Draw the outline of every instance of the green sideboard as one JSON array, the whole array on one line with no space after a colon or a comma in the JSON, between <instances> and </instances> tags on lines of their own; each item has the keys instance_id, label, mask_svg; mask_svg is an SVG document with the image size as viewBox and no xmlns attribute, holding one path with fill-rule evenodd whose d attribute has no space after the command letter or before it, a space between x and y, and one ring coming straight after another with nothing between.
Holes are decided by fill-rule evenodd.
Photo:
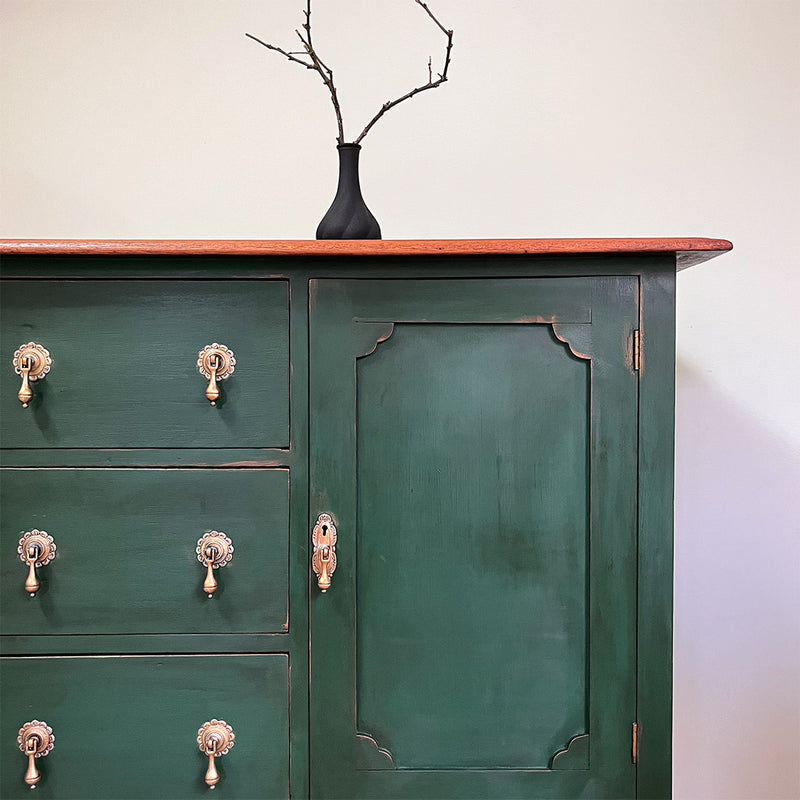
<instances>
[{"instance_id":1,"label":"green sideboard","mask_svg":"<svg viewBox=\"0 0 800 800\"><path fill-rule=\"evenodd\" d=\"M727 241L706 239L350 241L2 241L0 594L0 796L108 800L156 798L285 798L508 800L515 798L663 798L671 795L672 506L675 272L731 249Z\"/></svg>"}]
</instances>

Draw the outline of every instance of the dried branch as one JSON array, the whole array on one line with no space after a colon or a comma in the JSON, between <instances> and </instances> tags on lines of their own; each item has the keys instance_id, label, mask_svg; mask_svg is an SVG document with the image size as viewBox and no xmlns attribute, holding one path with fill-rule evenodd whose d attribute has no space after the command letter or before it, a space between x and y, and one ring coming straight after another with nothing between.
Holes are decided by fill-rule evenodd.
<instances>
[{"instance_id":1,"label":"dried branch","mask_svg":"<svg viewBox=\"0 0 800 800\"><path fill-rule=\"evenodd\" d=\"M304 12L305 20L302 26L306 34L295 31L303 46L303 52L288 51L265 42L249 33L245 35L267 48L283 55L293 62L315 71L319 74L329 91L337 120L338 134L337 140L338 144L344 144L344 133L343 122L336 88L333 81L333 71L320 59L313 46L311 32L311 0L307 0L307 5ZM303 60L302 55L308 56L309 61Z\"/></svg>"},{"instance_id":2,"label":"dried branch","mask_svg":"<svg viewBox=\"0 0 800 800\"><path fill-rule=\"evenodd\" d=\"M308 63L296 57L296 56L305 54L305 51L301 52L297 51L286 51L279 47L269 44L254 36L246 32L246 37L250 38L269 49L277 52L287 57L289 60L302 65L309 69L315 69L314 63Z\"/></svg>"},{"instance_id":3,"label":"dried branch","mask_svg":"<svg viewBox=\"0 0 800 800\"><path fill-rule=\"evenodd\" d=\"M329 90L338 125L337 144L344 144L344 127L337 92L333 80L333 72L320 58L312 44L311 23L311 0L307 0L306 7L304 11L305 21L302 25L304 32L295 31L303 46L303 51L288 51L263 41L247 32L247 36L265 47L281 54L291 61L299 64L318 73ZM437 79L433 80L432 59L428 59L428 80L426 84L417 87L399 98L384 103L378 112L368 123L354 143L358 144L381 117L391 108L423 91L438 87L447 80L447 74L450 63L453 43L453 31L445 28L435 16L423 0L415 0L426 12L431 19L446 36L447 42L443 67Z\"/></svg>"},{"instance_id":4,"label":"dried branch","mask_svg":"<svg viewBox=\"0 0 800 800\"><path fill-rule=\"evenodd\" d=\"M379 119L391 108L425 90L436 88L447 80L447 72L450 64L453 41L453 31L445 28L434 15L423 0L415 0L426 12L447 38L447 42L443 69L436 80L432 80L431 61L429 57L428 70L429 82L413 89L401 97L383 104L378 112L369 122L361 133L355 140L356 145L360 142Z\"/></svg>"}]
</instances>

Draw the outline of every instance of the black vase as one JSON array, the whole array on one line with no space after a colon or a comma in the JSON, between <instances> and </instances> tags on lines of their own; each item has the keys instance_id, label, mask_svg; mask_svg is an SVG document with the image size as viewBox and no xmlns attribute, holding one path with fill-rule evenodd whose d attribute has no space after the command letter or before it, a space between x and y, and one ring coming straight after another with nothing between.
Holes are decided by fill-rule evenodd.
<instances>
[{"instance_id":1,"label":"black vase","mask_svg":"<svg viewBox=\"0 0 800 800\"><path fill-rule=\"evenodd\" d=\"M367 207L361 195L358 169L360 145L349 143L338 145L339 161L339 176L337 192L332 204L318 226L316 233L316 239L381 239L380 225Z\"/></svg>"}]
</instances>

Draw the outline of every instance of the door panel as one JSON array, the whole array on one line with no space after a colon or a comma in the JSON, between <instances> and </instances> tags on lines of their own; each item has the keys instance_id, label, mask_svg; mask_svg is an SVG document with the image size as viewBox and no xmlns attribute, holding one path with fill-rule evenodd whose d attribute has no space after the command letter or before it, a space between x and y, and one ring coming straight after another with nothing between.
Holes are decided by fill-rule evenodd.
<instances>
[{"instance_id":1,"label":"door panel","mask_svg":"<svg viewBox=\"0 0 800 800\"><path fill-rule=\"evenodd\" d=\"M357 364L357 477L358 509L356 625L358 730L369 734L391 752L396 768L547 768L551 759L572 737L587 732L586 596L588 412L589 363L572 356L547 325L397 325L391 338ZM531 427L531 411L547 420L532 445L523 432ZM540 697L533 719L524 697Z\"/></svg>"},{"instance_id":2,"label":"door panel","mask_svg":"<svg viewBox=\"0 0 800 800\"><path fill-rule=\"evenodd\" d=\"M209 762L196 745L197 730L207 721L220 718L232 726L236 739L230 752L216 760L221 779L213 796L223 798L287 798L289 773L288 658L284 655L236 656L157 656L1 658L2 695L0 795L7 799L32 797L23 780L27 760L17 747L17 731L26 721L43 720L54 730L54 750L36 762L43 776L36 790L36 797L69 800L129 800L136 798L179 800L209 797L204 775Z\"/></svg>"},{"instance_id":3,"label":"door panel","mask_svg":"<svg viewBox=\"0 0 800 800\"><path fill-rule=\"evenodd\" d=\"M636 772L630 762L630 729L635 716L635 567L636 379L628 363L631 333L637 317L637 284L634 278L470 281L314 281L311 287L312 514L331 512L338 529L337 567L328 593L312 592L311 739L312 795L320 797L633 797Z\"/></svg>"}]
</instances>

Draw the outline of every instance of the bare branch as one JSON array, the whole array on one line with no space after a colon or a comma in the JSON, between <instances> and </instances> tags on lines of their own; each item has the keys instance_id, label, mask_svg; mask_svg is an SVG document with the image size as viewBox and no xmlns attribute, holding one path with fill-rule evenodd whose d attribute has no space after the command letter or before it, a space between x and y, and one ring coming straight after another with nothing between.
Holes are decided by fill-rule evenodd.
<instances>
[{"instance_id":1,"label":"bare branch","mask_svg":"<svg viewBox=\"0 0 800 800\"><path fill-rule=\"evenodd\" d=\"M319 57L310 42L310 25L309 23L308 34L308 39L304 39L300 32L296 31L297 34L304 46L307 54L313 63L313 67L318 72L329 91L334 108L338 127L338 136L337 140L338 144L344 144L344 136L343 121L337 93L333 80L333 72Z\"/></svg>"},{"instance_id":2,"label":"bare branch","mask_svg":"<svg viewBox=\"0 0 800 800\"><path fill-rule=\"evenodd\" d=\"M432 79L431 61L429 58L428 69L428 82L413 89L404 95L394 100L388 101L382 105L379 111L368 123L359 136L353 141L357 145L381 117L391 108L425 90L436 88L447 80L447 72L450 64L453 41L453 31L445 28L434 15L423 0L415 0L416 3L422 7L433 21L445 35L447 40L443 69L436 81Z\"/></svg>"},{"instance_id":3,"label":"bare branch","mask_svg":"<svg viewBox=\"0 0 800 800\"><path fill-rule=\"evenodd\" d=\"M309 69L316 69L313 63L310 64L294 56L306 54L294 51L288 52L279 47L269 44L254 36L246 32L246 37L250 38L269 49L277 52L287 57L291 61L298 63Z\"/></svg>"},{"instance_id":4,"label":"bare branch","mask_svg":"<svg viewBox=\"0 0 800 800\"><path fill-rule=\"evenodd\" d=\"M248 33L247 36L265 47L282 55L292 62L317 72L328 89L337 119L338 133L337 141L340 145L345 143L343 121L336 88L333 79L333 71L321 60L312 43L311 17L311 0L306 0L306 7L303 12L305 20L301 27L304 32L295 31L303 46L303 51L288 51L264 41ZM433 79L432 58L428 59L428 81L400 97L383 104L378 112L369 122L354 143L358 144L381 117L391 108L423 91L437 87L447 80L447 74L450 63L453 43L453 31L445 28L432 12L424 0L413 0L423 8L429 17L445 35L447 39L443 68L437 79Z\"/></svg>"},{"instance_id":5,"label":"bare branch","mask_svg":"<svg viewBox=\"0 0 800 800\"><path fill-rule=\"evenodd\" d=\"M287 51L279 47L270 44L248 33L247 36L265 47L281 54L291 61L318 72L329 91L337 120L338 134L337 140L338 144L344 144L344 133L343 122L337 92L333 80L333 72L319 57L313 47L311 31L311 0L307 0L306 7L304 11L305 21L302 26L305 32L305 36L298 31L296 33L303 45L303 51ZM303 54L308 57L310 63L302 58Z\"/></svg>"},{"instance_id":6,"label":"bare branch","mask_svg":"<svg viewBox=\"0 0 800 800\"><path fill-rule=\"evenodd\" d=\"M307 36L307 40L309 47L313 47L311 37L311 0L307 0L307 7L304 13L305 17L305 22L303 26L306 31Z\"/></svg>"}]
</instances>

